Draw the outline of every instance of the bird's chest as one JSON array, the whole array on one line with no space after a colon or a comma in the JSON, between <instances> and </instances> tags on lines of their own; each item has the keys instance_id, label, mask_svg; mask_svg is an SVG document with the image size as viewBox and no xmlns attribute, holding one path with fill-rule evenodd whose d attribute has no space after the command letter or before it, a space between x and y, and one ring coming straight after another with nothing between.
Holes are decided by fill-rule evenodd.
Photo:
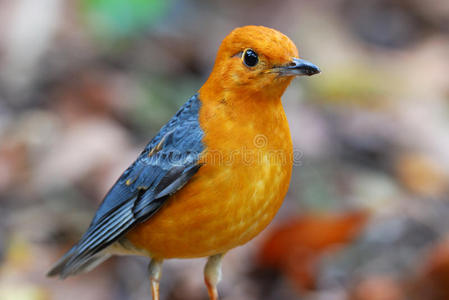
<instances>
[{"instance_id":1,"label":"bird's chest","mask_svg":"<svg viewBox=\"0 0 449 300\"><path fill-rule=\"evenodd\" d=\"M204 165L202 170L212 182L220 183L223 189L233 193L248 202L255 201L270 200L269 189L280 185L289 179L293 157L291 140L288 126L282 112L278 118L256 118L242 122L234 119L226 119L221 121L219 126L214 126L213 130L206 133L205 143L207 148L200 160Z\"/></svg>"},{"instance_id":2,"label":"bird's chest","mask_svg":"<svg viewBox=\"0 0 449 300\"><path fill-rule=\"evenodd\" d=\"M208 112L207 106L202 114L205 135L203 141L206 148L201 160L207 167L216 172L226 174L229 180L233 178L242 179L243 175L254 183L261 181L270 182L276 174L281 175L283 170L291 170L293 158L292 142L286 117L280 101L265 105L240 108L227 106L223 108L218 107ZM230 175L234 172L235 176Z\"/></svg>"},{"instance_id":3,"label":"bird's chest","mask_svg":"<svg viewBox=\"0 0 449 300\"><path fill-rule=\"evenodd\" d=\"M215 114L214 127L205 128L205 137L204 141L207 147L201 160L204 164L198 175L198 181L201 185L208 186L208 203L211 214L219 232L225 230L229 233L217 242L217 248L233 247L245 243L256 235L268 225L281 205L289 185L293 161L292 141L283 108L279 105L267 110L263 110L241 115L237 113L223 116L219 113Z\"/></svg>"}]
</instances>

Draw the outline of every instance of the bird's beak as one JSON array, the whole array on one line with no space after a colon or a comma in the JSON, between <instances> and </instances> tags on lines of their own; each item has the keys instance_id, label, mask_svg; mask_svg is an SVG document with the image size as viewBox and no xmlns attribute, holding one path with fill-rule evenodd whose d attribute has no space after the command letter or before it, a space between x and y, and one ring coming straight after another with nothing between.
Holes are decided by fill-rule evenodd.
<instances>
[{"instance_id":1,"label":"bird's beak","mask_svg":"<svg viewBox=\"0 0 449 300\"><path fill-rule=\"evenodd\" d=\"M285 76L301 76L305 75L310 76L320 73L321 71L317 66L303 59L295 58L293 58L291 62L286 65L274 68L273 71L274 71L280 74L278 75Z\"/></svg>"}]
</instances>

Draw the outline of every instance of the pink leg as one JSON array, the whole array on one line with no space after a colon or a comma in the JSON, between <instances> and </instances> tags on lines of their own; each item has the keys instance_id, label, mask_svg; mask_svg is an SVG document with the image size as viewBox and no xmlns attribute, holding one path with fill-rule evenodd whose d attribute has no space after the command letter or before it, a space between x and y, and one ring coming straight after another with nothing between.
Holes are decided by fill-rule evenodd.
<instances>
[{"instance_id":1,"label":"pink leg","mask_svg":"<svg viewBox=\"0 0 449 300\"><path fill-rule=\"evenodd\" d=\"M159 300L159 284L162 272L162 266L163 260L161 259L152 259L149 265L148 270L150 279L152 294L152 299L155 300Z\"/></svg>"},{"instance_id":2,"label":"pink leg","mask_svg":"<svg viewBox=\"0 0 449 300\"><path fill-rule=\"evenodd\" d=\"M210 300L218 300L218 296L217 285L221 278L221 262L224 254L217 254L209 257L204 270L204 276L205 282L207 287Z\"/></svg>"}]
</instances>

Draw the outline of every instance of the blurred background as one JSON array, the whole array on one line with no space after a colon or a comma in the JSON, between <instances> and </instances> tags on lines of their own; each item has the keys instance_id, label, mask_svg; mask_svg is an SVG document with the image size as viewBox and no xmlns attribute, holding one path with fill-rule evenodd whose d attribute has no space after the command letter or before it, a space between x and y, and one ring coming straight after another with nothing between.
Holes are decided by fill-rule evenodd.
<instances>
[{"instance_id":1,"label":"blurred background","mask_svg":"<svg viewBox=\"0 0 449 300\"><path fill-rule=\"evenodd\" d=\"M186 99L196 92L208 76L221 40L235 27L250 24L270 26L284 32L297 44L301 56L321 67L322 75L295 80L283 98L296 151L301 154L284 204L273 223L254 241L229 253L224 260L224 277L218 288L223 299L386 300L448 300L449 294L449 2L445 0L325 0L305 1L249 0L245 1L173 0L0 0L0 300L84 299L150 299L150 289L146 274L147 258L114 258L88 274L61 281L44 277L50 266L77 241L88 225L99 202L119 175L135 158L143 147ZM162 300L208 299L201 274L205 259L167 261L161 285Z\"/></svg>"}]
</instances>

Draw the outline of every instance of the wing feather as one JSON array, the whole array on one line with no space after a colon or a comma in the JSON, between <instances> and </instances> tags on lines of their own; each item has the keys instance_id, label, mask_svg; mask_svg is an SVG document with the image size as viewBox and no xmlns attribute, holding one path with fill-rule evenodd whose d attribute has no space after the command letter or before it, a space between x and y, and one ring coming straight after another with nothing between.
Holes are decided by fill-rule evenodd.
<instances>
[{"instance_id":1,"label":"wing feather","mask_svg":"<svg viewBox=\"0 0 449 300\"><path fill-rule=\"evenodd\" d=\"M88 229L77 244L65 255L61 259L48 274L49 276L58 275L63 278L91 269L92 265L102 261L107 254L102 256L103 250L123 236L136 225L148 219L160 209L168 198L185 185L201 166L198 162L199 157L204 148L202 141L203 133L198 120L198 114L200 102L196 95L191 98L163 128L147 146L134 163L120 177L105 197Z\"/></svg>"}]
</instances>

